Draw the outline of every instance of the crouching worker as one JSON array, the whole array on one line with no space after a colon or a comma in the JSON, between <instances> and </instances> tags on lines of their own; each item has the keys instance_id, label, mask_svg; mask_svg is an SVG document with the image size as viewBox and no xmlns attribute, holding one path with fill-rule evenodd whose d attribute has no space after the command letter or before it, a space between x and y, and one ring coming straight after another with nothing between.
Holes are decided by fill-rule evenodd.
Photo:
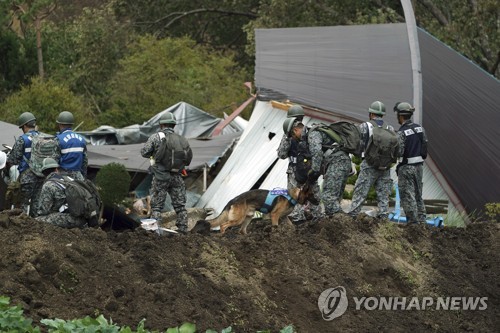
<instances>
[{"instance_id":1,"label":"crouching worker","mask_svg":"<svg viewBox=\"0 0 500 333\"><path fill-rule=\"evenodd\" d=\"M77 217L73 216L69 213L68 208L63 177L66 173L59 169L59 165L53 158L45 158L43 161L42 172L46 178L41 190L38 205L36 206L35 215L37 220L59 226L65 228L84 228L88 226L87 221L84 217Z\"/></svg>"}]
</instances>

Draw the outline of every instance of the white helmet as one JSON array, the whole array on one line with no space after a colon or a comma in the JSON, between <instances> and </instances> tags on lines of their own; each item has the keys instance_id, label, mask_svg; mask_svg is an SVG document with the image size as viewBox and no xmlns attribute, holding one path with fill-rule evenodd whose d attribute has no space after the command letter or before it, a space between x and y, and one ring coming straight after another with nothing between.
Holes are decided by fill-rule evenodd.
<instances>
[{"instance_id":1,"label":"white helmet","mask_svg":"<svg viewBox=\"0 0 500 333\"><path fill-rule=\"evenodd\" d=\"M4 168L6 164L7 156L5 152L1 151L0 152L0 169L3 169Z\"/></svg>"}]
</instances>

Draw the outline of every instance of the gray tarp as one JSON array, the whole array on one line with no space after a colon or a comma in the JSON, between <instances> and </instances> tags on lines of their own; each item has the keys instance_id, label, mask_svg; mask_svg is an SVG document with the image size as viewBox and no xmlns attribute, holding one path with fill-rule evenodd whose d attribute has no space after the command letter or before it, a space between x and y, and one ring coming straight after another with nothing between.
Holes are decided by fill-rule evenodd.
<instances>
[{"instance_id":1,"label":"gray tarp","mask_svg":"<svg viewBox=\"0 0 500 333\"><path fill-rule=\"evenodd\" d=\"M130 171L148 172L149 161L140 155L140 150L144 144L119 145L107 145L97 146L87 145L89 162L89 167L99 168L109 163L113 162L123 164ZM200 170L204 165L211 166L218 161L233 144L240 136L242 132L237 132L205 139L188 139L193 151L193 159L189 168L191 170ZM23 134L17 126L0 121L0 143L13 146L16 138Z\"/></svg>"},{"instance_id":2,"label":"gray tarp","mask_svg":"<svg viewBox=\"0 0 500 333\"><path fill-rule=\"evenodd\" d=\"M146 141L148 137L159 130L159 118L166 112L172 112L175 116L177 120L177 124L175 128L175 132L187 138L205 137L210 135L218 124L223 120L205 112L196 107L184 102L180 102L157 114L141 125L135 124L119 129L114 128L110 126L102 126L92 131L80 131L78 133L84 136L90 141L92 145L102 145L109 144L113 145L120 144L128 144L141 143ZM226 134L244 131L244 128L240 127L238 123L233 121L223 129L221 134Z\"/></svg>"},{"instance_id":3,"label":"gray tarp","mask_svg":"<svg viewBox=\"0 0 500 333\"><path fill-rule=\"evenodd\" d=\"M87 146L89 162L89 167L100 168L109 163L122 163L129 171L148 172L149 160L141 157L140 151L144 144L115 145ZM206 165L210 167L231 147L233 143L241 134L241 132L212 137L208 139L188 139L193 152L193 159L188 169L191 170L197 170L201 169Z\"/></svg>"},{"instance_id":4,"label":"gray tarp","mask_svg":"<svg viewBox=\"0 0 500 333\"><path fill-rule=\"evenodd\" d=\"M412 67L408 37L405 24L372 25L277 29L256 29L256 84L261 100L276 97L285 98L322 110L309 110L307 114L320 119L332 119L335 114L357 121L364 121L368 118L367 108L373 100L380 100L386 104L387 112L386 119L398 129L398 125L392 109L396 101L413 101ZM430 154L436 165L437 179L444 177L446 194L453 196L452 190L469 212L483 209L486 202L500 202L500 168L498 124L500 124L500 82L445 45L419 29L418 34L422 69L423 105L421 115L430 140Z\"/></svg>"}]
</instances>

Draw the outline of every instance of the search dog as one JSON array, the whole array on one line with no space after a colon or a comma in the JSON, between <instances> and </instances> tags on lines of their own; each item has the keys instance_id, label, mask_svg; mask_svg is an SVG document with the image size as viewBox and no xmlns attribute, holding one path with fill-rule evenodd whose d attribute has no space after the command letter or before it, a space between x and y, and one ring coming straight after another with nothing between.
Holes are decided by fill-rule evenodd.
<instances>
[{"instance_id":1,"label":"search dog","mask_svg":"<svg viewBox=\"0 0 500 333\"><path fill-rule=\"evenodd\" d=\"M247 228L253 217L256 211L262 211L264 207L268 208L266 213L271 221L273 226L277 226L281 218L285 217L290 214L296 203L303 204L307 201L317 202L312 191L311 187L306 184L302 188L298 187L287 191L288 199L286 195L277 195L273 200L271 204L266 204L266 200L271 191L262 189L249 190L237 196L229 201L223 210L216 218L209 220L199 220L191 231L194 233L209 233L212 228L220 226L220 233L224 234L227 228L240 225L239 234L247 234ZM288 223L292 223L289 220L287 216Z\"/></svg>"}]
</instances>

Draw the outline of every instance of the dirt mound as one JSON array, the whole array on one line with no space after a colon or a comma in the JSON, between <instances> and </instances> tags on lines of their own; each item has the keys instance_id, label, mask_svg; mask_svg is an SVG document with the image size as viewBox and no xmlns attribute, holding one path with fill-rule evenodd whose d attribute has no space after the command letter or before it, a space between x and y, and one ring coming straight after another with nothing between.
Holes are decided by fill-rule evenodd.
<instances>
[{"instance_id":1,"label":"dirt mound","mask_svg":"<svg viewBox=\"0 0 500 333\"><path fill-rule=\"evenodd\" d=\"M423 226L407 227L388 222L383 223L367 216L355 221L343 215L316 223L297 226L283 225L273 229L267 221L256 221L249 226L249 236L241 236L230 230L222 237L216 234L167 237L140 229L119 232L96 229L80 230L67 230L39 223L25 216L5 211L0 214L0 295L10 296L12 304L22 304L26 316L38 321L44 318L72 319L101 314L118 324L135 327L145 317L147 328L162 330L186 321L195 322L200 330L211 328L219 330L231 325L238 332L254 332L260 329L270 329L274 332L292 323L298 332L439 331L447 332L468 331L494 331L499 328L500 224L474 224L464 229L436 229ZM377 297L383 296L429 298L448 297L487 297L487 309L483 310L378 310L357 309L352 297ZM324 320L318 306L318 298L324 290L343 285L349 300L349 306L343 315L331 321Z\"/></svg>"}]
</instances>

